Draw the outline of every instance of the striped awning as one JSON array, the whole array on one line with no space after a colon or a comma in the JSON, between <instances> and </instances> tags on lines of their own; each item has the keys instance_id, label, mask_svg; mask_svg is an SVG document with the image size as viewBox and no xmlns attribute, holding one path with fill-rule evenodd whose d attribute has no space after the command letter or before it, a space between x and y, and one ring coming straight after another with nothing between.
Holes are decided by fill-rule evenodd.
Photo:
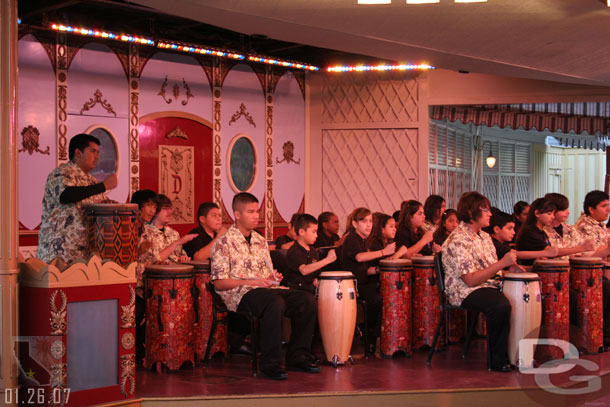
<instances>
[{"instance_id":1,"label":"striped awning","mask_svg":"<svg viewBox=\"0 0 610 407\"><path fill-rule=\"evenodd\" d=\"M572 131L581 137L573 137L566 133L560 142L564 145L574 147L603 149L606 145L610 145L610 103L543 103L539 104L491 105L452 105L432 106L431 118L439 120L460 121L465 124L485 125L489 127L497 126L501 128L532 130L568 133ZM591 137L582 138L582 133L588 133Z\"/></svg>"}]
</instances>

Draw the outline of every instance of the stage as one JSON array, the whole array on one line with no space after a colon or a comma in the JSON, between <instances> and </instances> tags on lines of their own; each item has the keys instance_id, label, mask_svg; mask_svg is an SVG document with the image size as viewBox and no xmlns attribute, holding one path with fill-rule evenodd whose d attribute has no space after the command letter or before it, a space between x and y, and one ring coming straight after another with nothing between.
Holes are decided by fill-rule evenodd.
<instances>
[{"instance_id":1,"label":"stage","mask_svg":"<svg viewBox=\"0 0 610 407\"><path fill-rule=\"evenodd\" d=\"M594 406L610 405L610 352L580 357L588 362L585 370L581 365L563 374L538 375L515 372L509 373L487 372L484 339L476 339L466 359L461 358L462 344L451 345L447 351L436 353L430 367L426 365L427 353L417 352L410 358L384 359L378 355L365 359L358 345L354 352L355 363L336 368L325 364L319 374L288 372L289 378L280 382L251 376L250 357L234 355L229 359L215 358L208 367L183 368L178 373L160 373L139 368L136 372L136 396L142 406L274 406L285 406L288 401L291 406L373 406L433 406L522 406L526 405L563 406L581 405ZM580 390L585 394L571 395L554 394L550 391L573 392L588 386L578 382L576 375L587 376L589 389L593 389L598 385L599 391ZM316 347L316 355L322 356L321 349ZM544 391L540 385L554 386ZM599 367L591 370L591 366Z\"/></svg>"}]
</instances>

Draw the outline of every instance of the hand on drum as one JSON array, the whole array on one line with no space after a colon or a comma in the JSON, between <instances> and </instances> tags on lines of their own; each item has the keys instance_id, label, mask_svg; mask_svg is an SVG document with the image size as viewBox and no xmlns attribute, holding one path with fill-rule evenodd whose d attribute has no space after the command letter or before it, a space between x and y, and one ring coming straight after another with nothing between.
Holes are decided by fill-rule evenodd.
<instances>
[{"instance_id":1,"label":"hand on drum","mask_svg":"<svg viewBox=\"0 0 610 407\"><path fill-rule=\"evenodd\" d=\"M544 253L544 257L550 258L557 257L559 254L559 249L556 247L551 246L547 246L543 251Z\"/></svg>"},{"instance_id":2,"label":"hand on drum","mask_svg":"<svg viewBox=\"0 0 610 407\"><path fill-rule=\"evenodd\" d=\"M594 244L592 240L586 240L583 244L583 250L587 252L595 250L595 248Z\"/></svg>"},{"instance_id":3,"label":"hand on drum","mask_svg":"<svg viewBox=\"0 0 610 407\"><path fill-rule=\"evenodd\" d=\"M382 256L386 256L395 253L396 249L396 243L395 242L388 244L386 247L381 250Z\"/></svg>"},{"instance_id":4,"label":"hand on drum","mask_svg":"<svg viewBox=\"0 0 610 407\"><path fill-rule=\"evenodd\" d=\"M186 255L184 255L180 257L179 262L181 263L188 262L192 259L188 256Z\"/></svg>"},{"instance_id":5,"label":"hand on drum","mask_svg":"<svg viewBox=\"0 0 610 407\"><path fill-rule=\"evenodd\" d=\"M512 266L517 264L517 251L515 250L511 250L500 260L503 264L503 268L508 268Z\"/></svg>"},{"instance_id":6,"label":"hand on drum","mask_svg":"<svg viewBox=\"0 0 610 407\"><path fill-rule=\"evenodd\" d=\"M431 243L433 240L434 231L432 230L428 230L430 231L425 232L422 238L426 244Z\"/></svg>"},{"instance_id":7,"label":"hand on drum","mask_svg":"<svg viewBox=\"0 0 610 407\"><path fill-rule=\"evenodd\" d=\"M337 260L337 256L335 251L336 250L333 249L329 250L327 255L325 259L327 259L330 265L331 262L332 263Z\"/></svg>"},{"instance_id":8,"label":"hand on drum","mask_svg":"<svg viewBox=\"0 0 610 407\"><path fill-rule=\"evenodd\" d=\"M509 266L509 272L513 272L518 273L523 272L527 272L527 271L523 266L516 264Z\"/></svg>"}]
</instances>

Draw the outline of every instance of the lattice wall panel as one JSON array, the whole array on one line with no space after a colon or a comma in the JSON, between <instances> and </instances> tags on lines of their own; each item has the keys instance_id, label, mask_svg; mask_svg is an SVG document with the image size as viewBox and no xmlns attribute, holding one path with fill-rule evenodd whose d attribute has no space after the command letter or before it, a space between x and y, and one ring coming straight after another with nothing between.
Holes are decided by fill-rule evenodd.
<instances>
[{"instance_id":1,"label":"lattice wall panel","mask_svg":"<svg viewBox=\"0 0 610 407\"><path fill-rule=\"evenodd\" d=\"M381 211L390 214L399 208L401 201L417 197L417 173L419 157L417 153L418 133L415 129L359 129L355 130L323 130L323 172L322 199L323 209L333 211L339 216L342 226L348 214L356 207L365 206L374 211Z\"/></svg>"},{"instance_id":2,"label":"lattice wall panel","mask_svg":"<svg viewBox=\"0 0 610 407\"><path fill-rule=\"evenodd\" d=\"M482 193L488 198L493 206L497 206L498 186L498 177L493 175L488 175L484 174L483 177L483 189Z\"/></svg>"},{"instance_id":3,"label":"lattice wall panel","mask_svg":"<svg viewBox=\"0 0 610 407\"><path fill-rule=\"evenodd\" d=\"M503 211L507 213L512 213L512 209L514 204L515 199L514 192L514 177L510 176L500 176L500 191L497 202L497 207Z\"/></svg>"},{"instance_id":4,"label":"lattice wall panel","mask_svg":"<svg viewBox=\"0 0 610 407\"><path fill-rule=\"evenodd\" d=\"M386 123L413 122L418 121L418 102L419 84L413 73L397 72L384 72L382 73L368 73L364 75L352 75L348 74L336 75L325 75L322 93L322 123Z\"/></svg>"}]
</instances>

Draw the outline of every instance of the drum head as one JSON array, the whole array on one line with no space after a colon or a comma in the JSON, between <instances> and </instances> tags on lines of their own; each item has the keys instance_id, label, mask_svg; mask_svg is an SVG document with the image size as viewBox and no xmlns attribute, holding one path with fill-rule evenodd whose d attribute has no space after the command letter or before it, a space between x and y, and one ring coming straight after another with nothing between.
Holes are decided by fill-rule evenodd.
<instances>
[{"instance_id":1,"label":"drum head","mask_svg":"<svg viewBox=\"0 0 610 407\"><path fill-rule=\"evenodd\" d=\"M551 259L539 259L535 261L535 266L550 267L564 267L569 266L569 261L567 260Z\"/></svg>"},{"instance_id":2,"label":"drum head","mask_svg":"<svg viewBox=\"0 0 610 407\"><path fill-rule=\"evenodd\" d=\"M412 261L408 259L387 259L383 260L379 261L380 266L398 267L403 266L410 266L412 263Z\"/></svg>"},{"instance_id":3,"label":"drum head","mask_svg":"<svg viewBox=\"0 0 610 407\"><path fill-rule=\"evenodd\" d=\"M209 273L210 271L210 262L207 260L197 261L199 260L192 260L184 263L182 264L191 265L194 267L194 272L205 272Z\"/></svg>"},{"instance_id":4,"label":"drum head","mask_svg":"<svg viewBox=\"0 0 610 407\"><path fill-rule=\"evenodd\" d=\"M569 258L571 263L582 264L598 264L602 263L602 258L598 257L586 257L574 256Z\"/></svg>"},{"instance_id":5,"label":"drum head","mask_svg":"<svg viewBox=\"0 0 610 407\"><path fill-rule=\"evenodd\" d=\"M411 260L414 266L415 265L429 265L434 263L434 256L419 256L415 257L412 257Z\"/></svg>"},{"instance_id":6,"label":"drum head","mask_svg":"<svg viewBox=\"0 0 610 407\"><path fill-rule=\"evenodd\" d=\"M355 279L355 278L354 274L348 271L329 271L327 272L323 272L319 275L318 279L323 280L334 280L351 279Z\"/></svg>"},{"instance_id":7,"label":"drum head","mask_svg":"<svg viewBox=\"0 0 610 407\"><path fill-rule=\"evenodd\" d=\"M535 273L517 273L512 272L508 273L504 273L502 280L513 281L533 281L538 280L541 278Z\"/></svg>"},{"instance_id":8,"label":"drum head","mask_svg":"<svg viewBox=\"0 0 610 407\"><path fill-rule=\"evenodd\" d=\"M138 204L123 204L101 203L97 203L95 204L88 204L84 206L85 213L87 214L107 216L117 214L129 214L127 215L137 214L138 210Z\"/></svg>"},{"instance_id":9,"label":"drum head","mask_svg":"<svg viewBox=\"0 0 610 407\"><path fill-rule=\"evenodd\" d=\"M149 278L158 278L165 279L176 278L193 277L193 266L185 264L153 264L146 266L144 275Z\"/></svg>"}]
</instances>

